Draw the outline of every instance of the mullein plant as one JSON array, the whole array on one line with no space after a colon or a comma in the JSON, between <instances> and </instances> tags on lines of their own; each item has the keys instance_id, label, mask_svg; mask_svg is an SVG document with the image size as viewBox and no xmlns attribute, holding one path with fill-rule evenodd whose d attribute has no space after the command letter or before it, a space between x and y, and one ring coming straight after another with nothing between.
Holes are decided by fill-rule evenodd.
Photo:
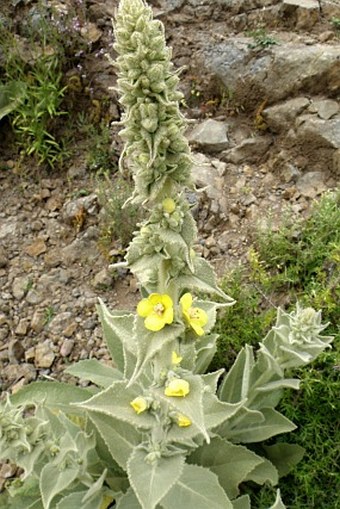
<instances>
[{"instance_id":1,"label":"mullein plant","mask_svg":"<svg viewBox=\"0 0 340 509\"><path fill-rule=\"evenodd\" d=\"M121 0L115 26L119 92L125 110L121 135L126 142L122 157L134 174L135 190L131 200L146 208L149 214L129 246L126 258L127 265L140 282L141 296L136 311L110 311L101 301L98 307L106 343L112 358L111 367L93 359L81 361L67 368L66 372L90 383L85 388L58 382L36 382L7 397L0 410L0 457L19 466L18 479L8 481L0 498L0 507L20 509L106 509L110 507L120 509L247 509L251 507L249 496L241 493L240 483L275 484L300 460L303 452L300 447L283 443L264 445L266 439L294 429L295 425L275 409L285 388L299 389L299 381L288 376L292 369L308 364L330 344L332 338L322 335L321 313L298 307L289 314L279 309L276 323L255 352L247 344L241 351L229 373L222 370L205 373L215 353L217 336L213 332L217 310L234 303L217 285L213 268L193 250L198 233L184 192L191 187L191 155L184 135L185 123L179 109L178 75L172 67L170 50L165 46L164 29L160 21L152 19L152 10L141 0ZM278 492L272 509L285 508Z\"/></svg>"}]
</instances>

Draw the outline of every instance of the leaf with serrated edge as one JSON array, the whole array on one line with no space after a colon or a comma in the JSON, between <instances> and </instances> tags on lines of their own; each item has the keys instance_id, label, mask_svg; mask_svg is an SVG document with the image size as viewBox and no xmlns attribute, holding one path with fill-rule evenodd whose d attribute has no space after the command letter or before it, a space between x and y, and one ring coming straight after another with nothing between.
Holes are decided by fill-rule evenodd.
<instances>
[{"instance_id":1,"label":"leaf with serrated edge","mask_svg":"<svg viewBox=\"0 0 340 509\"><path fill-rule=\"evenodd\" d=\"M130 487L127 491L119 500L117 504L116 509L142 509L142 507L139 502L134 492L131 487Z\"/></svg>"},{"instance_id":2,"label":"leaf with serrated edge","mask_svg":"<svg viewBox=\"0 0 340 509\"><path fill-rule=\"evenodd\" d=\"M251 509L251 505L250 498L248 495L244 495L234 500L232 500L233 505L233 509Z\"/></svg>"},{"instance_id":3,"label":"leaf with serrated edge","mask_svg":"<svg viewBox=\"0 0 340 509\"><path fill-rule=\"evenodd\" d=\"M182 476L165 497L161 500L161 504L164 509L194 508L197 509L233 509L232 503L219 483L216 475L208 469L194 465L185 464Z\"/></svg>"},{"instance_id":4,"label":"leaf with serrated edge","mask_svg":"<svg viewBox=\"0 0 340 509\"><path fill-rule=\"evenodd\" d=\"M212 429L223 424L226 420L231 419L244 404L244 400L235 404L231 404L229 403L220 401L214 394L207 392L203 393L203 401L204 415L205 425L207 429Z\"/></svg>"},{"instance_id":5,"label":"leaf with serrated edge","mask_svg":"<svg viewBox=\"0 0 340 509\"><path fill-rule=\"evenodd\" d=\"M194 369L194 373L205 373L209 366L217 350L216 341L219 335L215 334L210 334L212 335L203 336L199 341L197 345L197 356Z\"/></svg>"},{"instance_id":6,"label":"leaf with serrated edge","mask_svg":"<svg viewBox=\"0 0 340 509\"><path fill-rule=\"evenodd\" d=\"M66 496L57 504L56 509L74 509L78 508L85 509L100 509L102 504L102 500L103 500L101 496L97 497L95 500L91 500L86 502L83 501L83 497L86 496L87 491L80 491L82 492L77 492Z\"/></svg>"},{"instance_id":7,"label":"leaf with serrated edge","mask_svg":"<svg viewBox=\"0 0 340 509\"><path fill-rule=\"evenodd\" d=\"M267 483L269 483L274 487L278 482L279 477L278 472L272 462L265 458L263 458L263 462L255 467L247 476L244 481L252 481L260 485Z\"/></svg>"},{"instance_id":8,"label":"leaf with serrated edge","mask_svg":"<svg viewBox=\"0 0 340 509\"><path fill-rule=\"evenodd\" d=\"M234 403L242 399L247 396L247 391L249 387L249 378L251 371L246 372L246 369L251 370L254 365L254 357L252 348L247 344L239 353L233 365L224 378L219 390L219 396L221 400L231 402L229 403Z\"/></svg>"},{"instance_id":9,"label":"leaf with serrated edge","mask_svg":"<svg viewBox=\"0 0 340 509\"><path fill-rule=\"evenodd\" d=\"M60 410L68 414L82 414L83 412L74 408L73 407L71 412L70 404L80 402L88 399L94 394L90 390L74 386L66 383L50 381L48 382L35 382L25 387L10 397L11 401L14 405L26 405L38 403L51 409Z\"/></svg>"},{"instance_id":10,"label":"leaf with serrated edge","mask_svg":"<svg viewBox=\"0 0 340 509\"><path fill-rule=\"evenodd\" d=\"M208 388L214 395L217 389L217 385L220 378L224 372L224 368L222 368L216 371L201 375L204 383L206 387L206 391Z\"/></svg>"},{"instance_id":11,"label":"leaf with serrated edge","mask_svg":"<svg viewBox=\"0 0 340 509\"><path fill-rule=\"evenodd\" d=\"M141 449L136 448L132 453L128 462L128 475L130 483L139 501L144 509L154 509L156 506L167 493L180 477L184 466L185 458L182 454L168 457L162 457L150 464L146 460L147 452Z\"/></svg>"},{"instance_id":12,"label":"leaf with serrated edge","mask_svg":"<svg viewBox=\"0 0 340 509\"><path fill-rule=\"evenodd\" d=\"M263 448L267 457L273 463L277 469L280 477L288 474L291 470L302 458L304 454L305 449L297 444L292 444L281 442L270 446L264 445L263 444Z\"/></svg>"},{"instance_id":13,"label":"leaf with serrated edge","mask_svg":"<svg viewBox=\"0 0 340 509\"><path fill-rule=\"evenodd\" d=\"M79 473L80 467L79 465L66 468L62 471L59 465L55 465L51 463L47 463L43 468L40 475L40 488L44 509L49 509L52 501L55 496L65 490L77 477Z\"/></svg>"},{"instance_id":14,"label":"leaf with serrated edge","mask_svg":"<svg viewBox=\"0 0 340 509\"><path fill-rule=\"evenodd\" d=\"M217 475L220 485L224 488L229 498L235 498L239 493L238 485L246 479L247 475L256 467L261 464L265 460L243 446L233 444L218 437L214 437L209 445L204 444L193 452L188 459L189 462L198 465L203 466L207 468Z\"/></svg>"},{"instance_id":15,"label":"leaf with serrated edge","mask_svg":"<svg viewBox=\"0 0 340 509\"><path fill-rule=\"evenodd\" d=\"M280 494L280 490L277 490L277 494L276 499L274 503L269 509L287 509L285 505L283 503Z\"/></svg>"},{"instance_id":16,"label":"leaf with serrated edge","mask_svg":"<svg viewBox=\"0 0 340 509\"><path fill-rule=\"evenodd\" d=\"M124 357L122 340L121 339L112 328L109 321L110 315L109 311L102 300L99 298L99 304L97 307L97 311L100 319L103 332L103 336L106 344L110 353L111 358L113 362L122 373L124 370Z\"/></svg>"},{"instance_id":17,"label":"leaf with serrated edge","mask_svg":"<svg viewBox=\"0 0 340 509\"><path fill-rule=\"evenodd\" d=\"M228 431L225 435L226 438L234 442L253 443L262 441L277 435L278 434L289 432L296 429L296 425L291 422L291 421L275 410L270 408L264 408L261 412L264 417L264 422L250 424L246 425L246 422L242 423L242 427L239 425L234 427L234 429Z\"/></svg>"},{"instance_id":18,"label":"leaf with serrated edge","mask_svg":"<svg viewBox=\"0 0 340 509\"><path fill-rule=\"evenodd\" d=\"M208 442L209 440L209 436L205 427L202 401L203 393L203 383L200 377L196 375L191 375L184 377L190 386L190 393L184 397L168 397L164 395L164 388L156 388L151 390L159 400L160 399L171 405L176 410L181 414L189 418L197 427L205 437Z\"/></svg>"},{"instance_id":19,"label":"leaf with serrated edge","mask_svg":"<svg viewBox=\"0 0 340 509\"><path fill-rule=\"evenodd\" d=\"M113 418L106 415L90 411L89 412L89 417L100 434L114 460L125 470L126 470L127 461L132 452L133 448L141 441L141 434L131 425Z\"/></svg>"},{"instance_id":20,"label":"leaf with serrated edge","mask_svg":"<svg viewBox=\"0 0 340 509\"><path fill-rule=\"evenodd\" d=\"M129 423L139 428L149 429L154 425L155 421L153 417L146 411L138 415L133 409L130 404L132 400L141 395L138 386L134 386L129 388L126 387L126 382L122 381L123 382L115 382L112 386L107 389L102 391L83 403L76 406L85 410L88 410L105 414L121 421Z\"/></svg>"},{"instance_id":21,"label":"leaf with serrated edge","mask_svg":"<svg viewBox=\"0 0 340 509\"><path fill-rule=\"evenodd\" d=\"M146 363L153 358L155 354L162 350L164 346L180 336L184 329L184 326L179 324L167 325L164 328L157 332L151 332L146 329L144 325L144 319L138 318L136 322L136 327L134 333L138 339L137 350L137 364L129 383L129 386L140 376Z\"/></svg>"},{"instance_id":22,"label":"leaf with serrated edge","mask_svg":"<svg viewBox=\"0 0 340 509\"><path fill-rule=\"evenodd\" d=\"M117 369L106 365L96 359L85 359L87 360L82 360L72 365L65 369L65 372L77 377L83 380L88 380L92 382L100 387L106 388L110 386L115 381L121 380L123 378L123 374Z\"/></svg>"}]
</instances>

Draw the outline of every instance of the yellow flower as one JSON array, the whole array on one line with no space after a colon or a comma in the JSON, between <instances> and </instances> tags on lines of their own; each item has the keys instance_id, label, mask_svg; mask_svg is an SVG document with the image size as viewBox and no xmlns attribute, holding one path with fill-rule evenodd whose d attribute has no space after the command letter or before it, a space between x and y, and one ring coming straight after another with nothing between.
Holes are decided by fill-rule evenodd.
<instances>
[{"instance_id":1,"label":"yellow flower","mask_svg":"<svg viewBox=\"0 0 340 509\"><path fill-rule=\"evenodd\" d=\"M189 418L182 414L178 414L177 418L177 422L178 426L183 427L187 427L191 425L192 423L192 422Z\"/></svg>"},{"instance_id":2,"label":"yellow flower","mask_svg":"<svg viewBox=\"0 0 340 509\"><path fill-rule=\"evenodd\" d=\"M146 400L143 397L139 396L140 397L136 397L134 400L130 402L130 404L137 414L139 414L143 412L148 408L148 404Z\"/></svg>"},{"instance_id":3,"label":"yellow flower","mask_svg":"<svg viewBox=\"0 0 340 509\"><path fill-rule=\"evenodd\" d=\"M167 386L166 385L164 393L166 396L175 397L185 397L190 392L190 388L189 383L185 380L178 378L174 378L176 379L171 380Z\"/></svg>"},{"instance_id":4,"label":"yellow flower","mask_svg":"<svg viewBox=\"0 0 340 509\"><path fill-rule=\"evenodd\" d=\"M171 324L173 321L173 300L167 295L165 294L151 293L148 298L143 299L138 303L137 310L138 315L145 318L144 324L147 329L154 332L161 330L166 324Z\"/></svg>"},{"instance_id":5,"label":"yellow flower","mask_svg":"<svg viewBox=\"0 0 340 509\"><path fill-rule=\"evenodd\" d=\"M171 214L176 208L176 204L174 200L170 198L167 198L163 200L162 205L164 212Z\"/></svg>"},{"instance_id":6,"label":"yellow flower","mask_svg":"<svg viewBox=\"0 0 340 509\"><path fill-rule=\"evenodd\" d=\"M172 364L174 365L179 365L183 358L180 356L174 351L172 353Z\"/></svg>"},{"instance_id":7,"label":"yellow flower","mask_svg":"<svg viewBox=\"0 0 340 509\"><path fill-rule=\"evenodd\" d=\"M193 299L191 293L186 293L181 297L180 302L182 309L183 314L185 318L188 323L194 330L197 335L202 336L204 333L203 325L204 326L208 323L208 317L206 313L203 309L196 307L192 307Z\"/></svg>"}]
</instances>

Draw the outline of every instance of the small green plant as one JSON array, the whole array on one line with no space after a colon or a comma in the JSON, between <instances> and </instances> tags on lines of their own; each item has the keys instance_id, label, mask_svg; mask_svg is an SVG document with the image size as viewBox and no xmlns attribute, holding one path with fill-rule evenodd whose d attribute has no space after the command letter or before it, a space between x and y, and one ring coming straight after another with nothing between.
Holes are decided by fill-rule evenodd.
<instances>
[{"instance_id":1,"label":"small green plant","mask_svg":"<svg viewBox=\"0 0 340 509\"><path fill-rule=\"evenodd\" d=\"M247 36L252 37L254 41L247 46L253 49L258 48L265 48L270 46L279 44L277 40L271 36L267 34L266 30L263 28L258 28L258 29L251 31L247 32Z\"/></svg>"},{"instance_id":2,"label":"small green plant","mask_svg":"<svg viewBox=\"0 0 340 509\"><path fill-rule=\"evenodd\" d=\"M56 314L55 308L52 306L47 306L44 311L44 321L45 325L48 325Z\"/></svg>"},{"instance_id":3,"label":"small green plant","mask_svg":"<svg viewBox=\"0 0 340 509\"><path fill-rule=\"evenodd\" d=\"M112 135L108 125L103 121L98 125L93 125L89 124L84 128L88 130L89 145L87 151L87 165L90 171L94 171L98 174L102 173L107 174L116 170L117 170L117 157L115 151L111 148L112 140ZM90 122L90 118L86 120Z\"/></svg>"},{"instance_id":4,"label":"small green plant","mask_svg":"<svg viewBox=\"0 0 340 509\"><path fill-rule=\"evenodd\" d=\"M340 29L340 18L338 17L332 17L331 19L331 23L336 30L339 31Z\"/></svg>"},{"instance_id":5,"label":"small green plant","mask_svg":"<svg viewBox=\"0 0 340 509\"><path fill-rule=\"evenodd\" d=\"M123 206L130 196L132 191L132 184L126 179L119 175L112 175L108 173L104 173L97 176L97 181L98 199L103 211L101 218L99 245L101 249L104 253L108 253L114 241L118 241L122 249L125 250L131 241L134 233L137 227L137 223L143 219L143 212L136 205L130 204L125 207Z\"/></svg>"},{"instance_id":6,"label":"small green plant","mask_svg":"<svg viewBox=\"0 0 340 509\"><path fill-rule=\"evenodd\" d=\"M46 163L51 167L61 162L67 154L61 143L57 142L52 132L52 124L58 116L66 114L60 109L65 90L62 84L61 56L60 52L63 46L52 46L49 38L50 28L42 16L39 27L35 27L41 38L39 46L35 40L35 36L32 31L31 39L19 40L9 27L0 24L0 42L5 55L5 83L1 86L0 91L7 91L7 103L2 110L2 114L9 114L11 122L19 144L24 154L35 156L39 164Z\"/></svg>"}]
</instances>

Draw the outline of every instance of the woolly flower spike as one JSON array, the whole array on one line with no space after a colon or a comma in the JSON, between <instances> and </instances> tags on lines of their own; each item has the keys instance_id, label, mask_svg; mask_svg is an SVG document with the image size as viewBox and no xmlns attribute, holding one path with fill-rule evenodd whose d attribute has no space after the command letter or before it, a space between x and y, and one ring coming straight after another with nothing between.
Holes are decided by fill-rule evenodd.
<instances>
[{"instance_id":1,"label":"woolly flower spike","mask_svg":"<svg viewBox=\"0 0 340 509\"><path fill-rule=\"evenodd\" d=\"M189 418L182 414L178 414L177 419L177 423L179 427L187 427L191 425L192 423L192 422Z\"/></svg>"},{"instance_id":2,"label":"woolly flower spike","mask_svg":"<svg viewBox=\"0 0 340 509\"><path fill-rule=\"evenodd\" d=\"M183 314L187 322L193 329L197 335L201 336L205 333L203 327L208 323L208 317L206 313L203 309L196 307L192 307L193 299L191 293L186 293L181 297L180 302L182 309Z\"/></svg>"},{"instance_id":3,"label":"woolly flower spike","mask_svg":"<svg viewBox=\"0 0 340 509\"><path fill-rule=\"evenodd\" d=\"M179 362L181 362L183 358L180 356L174 351L172 353L172 360L171 358L172 365L177 365L181 363Z\"/></svg>"},{"instance_id":4,"label":"woolly flower spike","mask_svg":"<svg viewBox=\"0 0 340 509\"><path fill-rule=\"evenodd\" d=\"M140 397L136 397L132 402L131 400L130 404L137 414L139 414L143 412L148 409L148 404L144 397L138 396Z\"/></svg>"},{"instance_id":5,"label":"woolly flower spike","mask_svg":"<svg viewBox=\"0 0 340 509\"><path fill-rule=\"evenodd\" d=\"M167 295L165 294L151 293L148 298L143 299L138 303L137 310L138 315L145 318L144 324L147 329L154 332L161 330L166 324L171 324L173 321L173 300Z\"/></svg>"},{"instance_id":6,"label":"woolly flower spike","mask_svg":"<svg viewBox=\"0 0 340 509\"><path fill-rule=\"evenodd\" d=\"M175 397L185 397L190 392L190 388L189 383L185 380L178 378L174 378L176 379L171 380L167 386L166 385L164 393L166 396Z\"/></svg>"}]
</instances>

